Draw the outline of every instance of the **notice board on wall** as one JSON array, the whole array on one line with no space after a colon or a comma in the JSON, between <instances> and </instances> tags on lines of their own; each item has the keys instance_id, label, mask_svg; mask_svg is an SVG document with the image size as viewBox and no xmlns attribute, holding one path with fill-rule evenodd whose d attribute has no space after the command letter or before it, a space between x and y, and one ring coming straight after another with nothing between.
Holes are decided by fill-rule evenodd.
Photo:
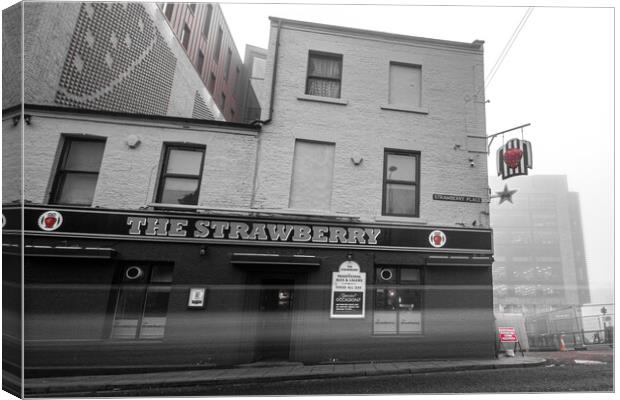
<instances>
[{"instance_id":1,"label":"notice board on wall","mask_svg":"<svg viewBox=\"0 0 620 400\"><path fill-rule=\"evenodd\" d=\"M366 273L360 271L360 265L353 261L345 261L339 267L338 271L332 273L332 284L331 297L330 318L365 318L365 312Z\"/></svg>"}]
</instances>

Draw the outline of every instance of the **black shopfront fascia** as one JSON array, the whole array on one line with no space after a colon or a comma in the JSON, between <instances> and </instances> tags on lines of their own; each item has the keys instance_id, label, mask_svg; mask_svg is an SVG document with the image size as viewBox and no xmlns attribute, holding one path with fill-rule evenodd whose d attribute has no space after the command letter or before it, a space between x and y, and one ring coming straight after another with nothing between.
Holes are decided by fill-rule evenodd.
<instances>
[{"instance_id":1,"label":"black shopfront fascia","mask_svg":"<svg viewBox=\"0 0 620 400\"><path fill-rule=\"evenodd\" d=\"M490 277L492 257L492 231L483 229L453 229L445 227L408 227L353 223L333 219L305 220L288 217L257 218L181 212L137 211L29 205L23 209L26 258L37 262L45 270L45 254L67 257L58 253L71 251L71 256L88 255L105 258L96 262L106 266L108 272L121 271L118 266L133 265L137 253L149 258L137 257L145 263L173 263L179 274L175 285L206 281L205 268L197 268L198 253L187 254L185 243L205 249L207 257L198 262L209 266L208 277L226 285L242 282L245 276L256 281L247 281L259 287L273 277L294 281L298 310L319 309L322 296L305 296L306 285L325 284L325 280L350 253L362 266L413 265L435 271L435 279L451 278L462 266L468 272L461 276L473 276L468 280L477 282L482 275ZM172 321L165 329L167 342L147 341L147 345L167 349L177 345L171 353L178 363L194 362L194 351L187 353L180 352L187 339ZM294 241L294 232L284 240L271 240L269 224L281 227L304 227L314 232L326 232L328 242ZM5 206L2 211L6 221L3 231L5 243L19 243L22 210L17 206ZM291 333L291 359L316 361L327 355L300 345L297 335ZM344 234L365 232L364 243L329 243L329 228ZM37 222L48 210L62 214L62 223L55 231L44 231ZM244 224L259 232L254 240L229 237L231 224ZM137 228L136 221L150 218L166 221L167 230L160 235L147 235L148 223ZM207 222L228 222L229 230L222 229L225 238L217 238L215 230L208 231L208 237L198 237ZM155 355L163 352L146 351L143 342L133 350L139 362L152 363L160 361ZM168 312L186 312L187 297L172 293ZM446 236L445 246L434 249L428 238L434 230L441 230ZM345 328L335 319L321 334L330 335ZM30 343L30 355L43 351L42 364L53 351L49 348L44 351ZM368 338L365 328L370 329L367 318L359 321L359 335ZM207 306L219 311L222 299L212 295ZM116 363L117 353L110 352L100 355L110 364ZM226 364L236 356L225 353L216 363ZM401 342L402 337L379 337L383 345L389 341ZM439 296L442 307L449 301L458 302L451 296ZM106 349L127 345L114 340L107 343ZM414 351L425 351L424 337ZM374 303L374 295L368 291L367 306ZM100 310L110 310L110 305L99 302ZM266 239L259 239L262 235L261 224L265 225ZM245 291L246 302L253 300L249 291ZM351 348L343 351L358 354L360 350ZM156 247L167 247L168 248L148 254ZM71 363L68 352L62 362ZM371 284L375 279L369 274L367 284ZM234 306L241 311L241 301ZM370 343L375 344L376 338L371 336ZM140 234L129 234L132 228ZM88 274L97 268L86 268ZM211 313L208 318L214 318L218 313ZM77 246L70 251L66 246ZM292 325L295 330L301 326Z\"/></svg>"},{"instance_id":2,"label":"black shopfront fascia","mask_svg":"<svg viewBox=\"0 0 620 400\"><path fill-rule=\"evenodd\" d=\"M284 217L256 218L180 212L137 211L34 205L24 206L24 235L54 238L87 238L141 241L157 241L181 243L224 244L276 247L354 249L398 251L443 254L462 254L474 256L492 256L493 249L491 229L463 229L447 227L412 226L395 226L354 223L331 219L309 221ZM20 234L21 211L19 207L5 206L2 211L6 221L3 231L4 235ZM62 214L62 223L56 230L46 231L39 227L38 220L43 213L52 210ZM436 230L441 230L447 238L442 247L431 246L429 235ZM438 258L432 263L441 263Z\"/></svg>"}]
</instances>

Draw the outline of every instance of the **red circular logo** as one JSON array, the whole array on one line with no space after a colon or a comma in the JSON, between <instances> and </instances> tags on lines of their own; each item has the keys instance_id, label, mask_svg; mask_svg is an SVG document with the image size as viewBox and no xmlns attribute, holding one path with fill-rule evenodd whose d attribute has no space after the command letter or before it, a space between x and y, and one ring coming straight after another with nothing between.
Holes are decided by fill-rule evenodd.
<instances>
[{"instance_id":1,"label":"red circular logo","mask_svg":"<svg viewBox=\"0 0 620 400\"><path fill-rule=\"evenodd\" d=\"M45 211L38 219L38 224L41 229L47 231L53 231L59 228L63 221L63 217L59 212L55 211Z\"/></svg>"},{"instance_id":2,"label":"red circular logo","mask_svg":"<svg viewBox=\"0 0 620 400\"><path fill-rule=\"evenodd\" d=\"M432 246L437 248L442 247L445 245L447 239L445 234L441 231L440 230L436 230L432 232L431 232L429 236L429 242Z\"/></svg>"}]
</instances>

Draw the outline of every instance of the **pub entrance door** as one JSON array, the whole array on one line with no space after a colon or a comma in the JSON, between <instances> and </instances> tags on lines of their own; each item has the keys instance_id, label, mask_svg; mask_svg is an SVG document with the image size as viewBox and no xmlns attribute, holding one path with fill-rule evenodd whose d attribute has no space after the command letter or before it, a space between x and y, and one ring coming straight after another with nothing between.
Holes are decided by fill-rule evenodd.
<instances>
[{"instance_id":1,"label":"pub entrance door","mask_svg":"<svg viewBox=\"0 0 620 400\"><path fill-rule=\"evenodd\" d=\"M257 339L256 354L257 360L263 361L272 360L289 360L291 337L291 327L294 296L293 298L294 279L270 278L265 278L261 280L261 289L259 295L259 309L257 325Z\"/></svg>"}]
</instances>

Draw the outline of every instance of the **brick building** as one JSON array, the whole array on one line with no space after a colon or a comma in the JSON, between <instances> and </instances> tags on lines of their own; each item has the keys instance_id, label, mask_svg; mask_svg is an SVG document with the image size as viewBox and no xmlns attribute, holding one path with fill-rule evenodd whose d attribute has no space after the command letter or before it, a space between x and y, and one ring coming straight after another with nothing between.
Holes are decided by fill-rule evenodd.
<instances>
[{"instance_id":1,"label":"brick building","mask_svg":"<svg viewBox=\"0 0 620 400\"><path fill-rule=\"evenodd\" d=\"M265 107L265 71L267 54L267 50L254 46L246 45L244 63L244 71L245 75L242 82L249 87L241 91L245 94L244 103L245 121L252 121L260 119L261 112Z\"/></svg>"},{"instance_id":2,"label":"brick building","mask_svg":"<svg viewBox=\"0 0 620 400\"><path fill-rule=\"evenodd\" d=\"M24 253L24 359L26 375L123 369L202 368L269 360L315 363L372 360L494 356L494 334L492 302L492 234L489 227L484 118L482 42L464 43L404 36L273 18L264 76L264 107L261 121L252 125L192 118L188 115L138 115L128 112L44 103L6 110L3 117L4 138L25 138L22 154L19 140L7 141L3 172L7 193L3 199L3 248L6 281L18 280L20 259ZM8 347L8 354L19 359L18 347Z\"/></svg>"},{"instance_id":3,"label":"brick building","mask_svg":"<svg viewBox=\"0 0 620 400\"><path fill-rule=\"evenodd\" d=\"M476 226L489 227L488 204L433 200L433 193L455 193L488 199L484 105L474 95L482 96L483 76L482 42L460 43L411 37L278 19L272 20L265 83L266 102L262 118L271 122L262 128L258 170L255 207L302 208L351 214L371 221L468 227ZM403 217L388 216L382 201L385 197L383 187L386 179L384 161L389 150L409 152L420 177L404 178L410 181L418 179L424 183L415 189L416 210ZM294 198L297 188L294 160L296 149L304 153L306 143L317 143L318 152L332 158L327 175L333 173L332 192L301 204ZM306 192L326 193L322 188L306 186ZM267 157L277 153L280 157ZM279 35L280 45L275 44Z\"/></svg>"},{"instance_id":4,"label":"brick building","mask_svg":"<svg viewBox=\"0 0 620 400\"><path fill-rule=\"evenodd\" d=\"M221 112L227 121L236 122L249 122L253 119L245 118L246 113L245 102L249 103L249 107L255 107L257 103L256 96L247 82L247 74L219 4L215 3L161 3L160 7L175 35L178 39Z\"/></svg>"},{"instance_id":5,"label":"brick building","mask_svg":"<svg viewBox=\"0 0 620 400\"><path fill-rule=\"evenodd\" d=\"M3 47L3 70L13 73L13 78L24 77L23 103L143 114L205 119L224 119L216 104L156 5L152 3L90 3L28 2L18 4L2 12L9 24L3 26L3 36L8 39L2 46L20 43L20 33L15 32L15 21L19 21L22 14L24 19L23 56L24 71L18 70L22 55L8 47ZM21 87L7 84L3 92L3 110L20 104ZM5 81L12 80L5 74Z\"/></svg>"}]
</instances>

